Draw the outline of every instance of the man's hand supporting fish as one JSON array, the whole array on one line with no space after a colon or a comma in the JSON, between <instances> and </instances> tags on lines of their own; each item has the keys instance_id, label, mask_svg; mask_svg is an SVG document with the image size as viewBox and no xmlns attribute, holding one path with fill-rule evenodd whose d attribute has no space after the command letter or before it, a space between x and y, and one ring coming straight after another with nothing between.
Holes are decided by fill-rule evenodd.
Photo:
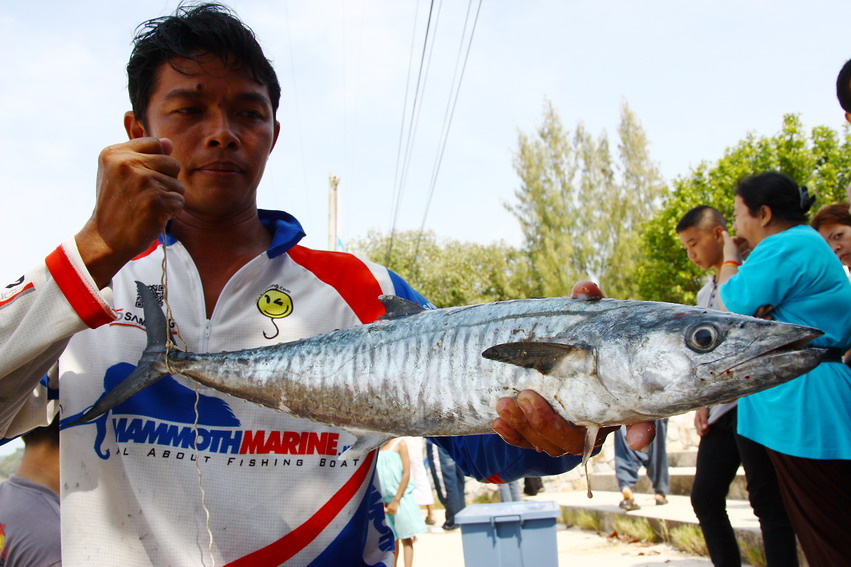
<instances>
[{"instance_id":1,"label":"man's hand supporting fish","mask_svg":"<svg viewBox=\"0 0 851 567\"><path fill-rule=\"evenodd\" d=\"M499 417L494 420L492 425L495 432L506 442L516 446L545 452L554 457L567 454L574 455L582 455L585 447L586 428L574 424L561 417L543 397L533 390L524 390L514 398L509 397L498 400L496 407ZM627 426L627 441L632 448L640 450L648 446L655 436L655 428L652 421L637 423ZM597 284L589 281L580 281L575 284L572 291L572 298L602 298L603 294ZM607 435L619 427L618 426L600 428L594 448L601 446Z\"/></svg>"}]
</instances>

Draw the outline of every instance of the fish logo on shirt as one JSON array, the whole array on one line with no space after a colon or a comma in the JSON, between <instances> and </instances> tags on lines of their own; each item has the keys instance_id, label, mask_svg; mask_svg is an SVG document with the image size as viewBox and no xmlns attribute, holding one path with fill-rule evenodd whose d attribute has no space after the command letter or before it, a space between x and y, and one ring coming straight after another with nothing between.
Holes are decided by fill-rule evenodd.
<instances>
[{"instance_id":1,"label":"fish logo on shirt","mask_svg":"<svg viewBox=\"0 0 851 567\"><path fill-rule=\"evenodd\" d=\"M73 426L86 426L94 424L97 430L94 449L97 455L102 459L109 459L110 451L104 448L109 418L124 415L134 417L144 417L176 424L181 424L191 427L235 428L240 426L240 422L229 405L224 400L214 397L200 394L197 404L197 417L195 412L196 394L193 389L181 384L171 376L167 376L152 386L152 393L140 392L91 422L78 424ZM121 382L132 372L134 366L128 363L119 363L110 367L106 372L104 378L104 395ZM61 420L60 430L69 427L83 412Z\"/></svg>"}]
</instances>

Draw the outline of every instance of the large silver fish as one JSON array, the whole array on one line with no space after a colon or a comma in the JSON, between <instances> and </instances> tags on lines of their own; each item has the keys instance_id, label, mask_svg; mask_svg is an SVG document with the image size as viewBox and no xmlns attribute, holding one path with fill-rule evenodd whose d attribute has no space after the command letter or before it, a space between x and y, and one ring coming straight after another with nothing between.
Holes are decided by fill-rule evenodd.
<instances>
[{"instance_id":1,"label":"large silver fish","mask_svg":"<svg viewBox=\"0 0 851 567\"><path fill-rule=\"evenodd\" d=\"M377 322L278 345L232 352L200 354L170 350L166 363L166 321L149 288L137 282L144 308L148 345L133 373L86 412L78 421L91 420L169 373L182 375L215 389L293 415L344 428L359 437L346 456L362 455L390 438L400 436L447 436L491 433L497 399L531 389L540 393L564 419L588 428L584 458L590 454L599 427L661 418L727 401L781 384L813 369L828 351L804 346L824 333L816 329L682 305L624 300L551 298L508 301L428 311L397 297L382 296L387 314Z\"/></svg>"}]
</instances>

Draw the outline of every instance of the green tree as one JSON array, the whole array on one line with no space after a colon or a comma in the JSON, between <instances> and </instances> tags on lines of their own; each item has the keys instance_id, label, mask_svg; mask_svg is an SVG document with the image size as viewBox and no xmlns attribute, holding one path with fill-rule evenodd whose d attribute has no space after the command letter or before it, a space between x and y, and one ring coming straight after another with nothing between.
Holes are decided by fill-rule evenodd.
<instances>
[{"instance_id":1,"label":"green tree","mask_svg":"<svg viewBox=\"0 0 851 567\"><path fill-rule=\"evenodd\" d=\"M514 159L514 166L521 180L521 186L515 193L517 201L507 206L520 223L524 238L524 249L530 265L530 271L539 283L534 295L566 295L578 279L590 278L600 283L607 295L622 298L636 297L638 290L632 277L642 261L639 237L642 222L651 216L660 203L666 189L657 168L648 155L647 140L642 128L626 103L622 108L617 159L615 163L605 132L595 140L580 122L572 132L566 130L551 103L546 100L541 124L533 135L519 133L519 146Z\"/></svg>"},{"instance_id":2,"label":"green tree","mask_svg":"<svg viewBox=\"0 0 851 567\"><path fill-rule=\"evenodd\" d=\"M13 475L18 471L23 455L23 448L18 448L12 453L6 456L0 457L0 481L1 481Z\"/></svg>"},{"instance_id":3,"label":"green tree","mask_svg":"<svg viewBox=\"0 0 851 567\"><path fill-rule=\"evenodd\" d=\"M702 162L690 174L675 181L673 192L656 215L644 227L641 244L647 252L644 262L635 275L642 299L688 303L693 303L706 275L688 261L674 229L680 218L695 205L707 204L719 209L727 218L732 230L733 190L739 178L770 170L781 171L807 187L818 197L817 205L831 204L845 199L845 188L851 180L851 131L847 126L841 134L825 126L814 127L808 136L797 114L784 115L781 132L768 137L751 134L734 146L726 150L724 156L714 163Z\"/></svg>"},{"instance_id":4,"label":"green tree","mask_svg":"<svg viewBox=\"0 0 851 567\"><path fill-rule=\"evenodd\" d=\"M503 243L484 245L437 238L432 231L421 233L417 231L400 232L394 233L392 248L388 237L372 230L365 238L351 242L352 251L364 257L383 264L402 276L437 307L446 307L527 297L530 293L526 282L531 281L526 261L517 250Z\"/></svg>"}]
</instances>

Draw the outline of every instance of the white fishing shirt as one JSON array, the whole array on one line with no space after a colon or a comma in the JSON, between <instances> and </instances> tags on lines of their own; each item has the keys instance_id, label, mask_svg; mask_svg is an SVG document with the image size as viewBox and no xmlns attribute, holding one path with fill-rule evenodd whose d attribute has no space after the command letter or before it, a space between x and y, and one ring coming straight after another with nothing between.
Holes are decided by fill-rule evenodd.
<instances>
[{"instance_id":1,"label":"white fishing shirt","mask_svg":"<svg viewBox=\"0 0 851 567\"><path fill-rule=\"evenodd\" d=\"M264 408L214 391L183 378L166 377L88 424L67 426L133 369L146 343L142 308L135 284L138 279L163 298L161 243L127 264L114 278L110 289L97 291L71 239L49 256L47 263L0 291L0 438L13 436L50 420L56 381L37 383L59 356L58 373L62 422L61 450L63 566L165 565L393 565L393 536L384 521L381 498L375 484L375 451L358 460L337 461L337 456L355 439L348 432ZM285 213L261 212L261 218L275 235L271 249L243 266L226 285L208 321L201 282L192 259L180 242L169 242L167 291L178 348L196 352L213 352L271 345L372 321L385 312L376 296L391 293L419 301L425 301L393 272L348 254L310 250L294 244L304 235L296 220Z\"/></svg>"}]
</instances>

